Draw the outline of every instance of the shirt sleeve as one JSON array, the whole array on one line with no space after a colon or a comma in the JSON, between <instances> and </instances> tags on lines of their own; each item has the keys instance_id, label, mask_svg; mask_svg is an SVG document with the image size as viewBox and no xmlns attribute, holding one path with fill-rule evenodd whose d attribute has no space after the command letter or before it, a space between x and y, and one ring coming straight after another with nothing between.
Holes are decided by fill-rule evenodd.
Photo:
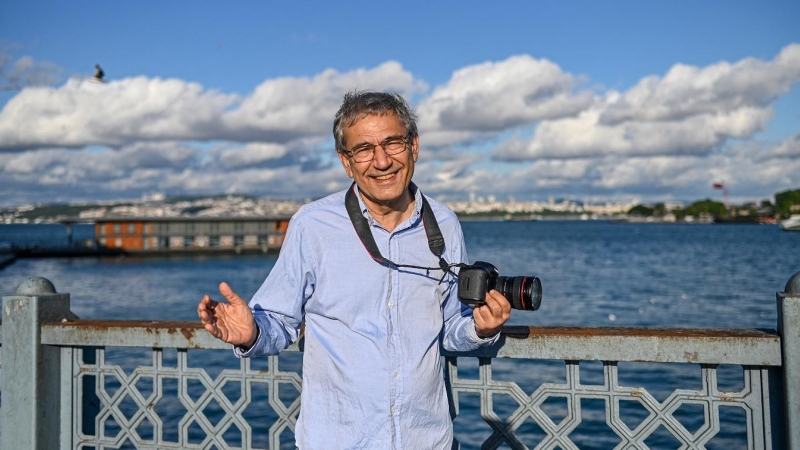
<instances>
[{"instance_id":1,"label":"shirt sleeve","mask_svg":"<svg viewBox=\"0 0 800 450\"><path fill-rule=\"evenodd\" d=\"M304 302L313 294L315 283L315 260L301 220L296 215L290 222L278 259L264 282L249 303L258 329L258 335L253 347L246 351L238 347L233 348L234 354L239 357L251 357L263 355L276 355L297 340L304 317Z\"/></svg>"},{"instance_id":2,"label":"shirt sleeve","mask_svg":"<svg viewBox=\"0 0 800 450\"><path fill-rule=\"evenodd\" d=\"M499 338L499 333L489 338L481 338L477 335L472 310L458 299L457 291L457 278L449 277L448 291L443 307L444 320L445 322L442 342L443 348L449 351L470 351L482 346L494 344ZM454 232L448 244L446 253L450 253L448 263L458 262L468 263L465 243L460 225L454 226Z\"/></svg>"}]
</instances>

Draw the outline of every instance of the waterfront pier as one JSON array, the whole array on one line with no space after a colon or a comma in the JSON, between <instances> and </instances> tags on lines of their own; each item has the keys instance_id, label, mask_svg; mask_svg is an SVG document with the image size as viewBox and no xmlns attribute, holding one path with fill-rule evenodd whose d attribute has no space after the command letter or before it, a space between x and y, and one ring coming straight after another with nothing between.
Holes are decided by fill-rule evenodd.
<instances>
[{"instance_id":1,"label":"waterfront pier","mask_svg":"<svg viewBox=\"0 0 800 450\"><path fill-rule=\"evenodd\" d=\"M445 373L456 427L487 427L489 436L471 447L526 449L577 449L574 432L591 419L580 412L587 401L604 404L605 433L615 443L607 448L626 449L651 448L654 433L670 435L677 449L702 449L727 431L729 413L742 420L736 425L743 443L728 448L800 450L800 273L796 273L776 296L778 319L775 330L718 329L506 327L498 345L467 354L445 354ZM198 322L80 320L70 312L70 293L57 293L55 286L44 278L32 277L20 284L13 295L3 296L0 392L0 449L91 449L130 448L189 449L292 448L292 433L300 406L301 376L297 367L289 367L277 356L240 361L235 369L212 370L206 361L192 366L189 356L192 352L210 350L230 352L230 347L210 336ZM642 385L621 382L619 365L626 364L686 364L699 367L698 389L676 389L660 401ZM497 376L493 370L502 360L553 361L563 364L563 383L543 383L530 390L521 386L518 379ZM107 358L111 348L140 348L149 355L129 370ZM722 366L741 366L741 386L735 389L720 388L718 373ZM477 399L478 421L465 424L458 420L466 397ZM602 365L602 375L596 382L587 377L581 363L592 362ZM302 339L288 350L298 357L303 348ZM684 412L692 412L695 426L687 428ZM466 374L464 366L477 365L473 375ZM563 406L554 415L552 404ZM627 414L629 406L639 412Z\"/></svg>"},{"instance_id":2,"label":"waterfront pier","mask_svg":"<svg viewBox=\"0 0 800 450\"><path fill-rule=\"evenodd\" d=\"M90 219L71 218L59 221L66 227L66 242L55 245L26 244L0 248L0 269L21 258L84 257L157 256L213 254L259 254L276 253L280 250L290 220L289 216L249 217L117 217ZM73 234L74 226L82 223L93 224L94 232L92 239L76 241Z\"/></svg>"},{"instance_id":3,"label":"waterfront pier","mask_svg":"<svg viewBox=\"0 0 800 450\"><path fill-rule=\"evenodd\" d=\"M289 221L290 217L120 217L95 219L95 240L99 248L120 250L129 253L141 255L148 254L214 252L260 252L265 253L278 250L281 246Z\"/></svg>"}]
</instances>

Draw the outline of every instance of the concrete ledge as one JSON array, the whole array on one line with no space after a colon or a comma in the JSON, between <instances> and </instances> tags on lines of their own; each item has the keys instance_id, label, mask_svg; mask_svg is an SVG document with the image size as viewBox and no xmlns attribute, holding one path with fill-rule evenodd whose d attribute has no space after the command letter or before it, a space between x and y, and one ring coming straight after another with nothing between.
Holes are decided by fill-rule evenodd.
<instances>
[{"instance_id":1,"label":"concrete ledge","mask_svg":"<svg viewBox=\"0 0 800 450\"><path fill-rule=\"evenodd\" d=\"M729 364L763 366L781 366L781 339L776 333L750 329L695 329L645 328L521 327L505 327L498 345L467 353L444 352L446 356L466 356L560 360L584 360L713 364ZM199 322L153 321L105 321L77 320L67 322L43 324L41 334L42 344L60 346L107 346L198 349L230 349L230 346L212 337ZM302 351L303 338L290 347L289 351Z\"/></svg>"},{"instance_id":2,"label":"concrete ledge","mask_svg":"<svg viewBox=\"0 0 800 450\"><path fill-rule=\"evenodd\" d=\"M581 327L504 327L500 341L494 346L463 354L444 353L448 356L465 356L562 360L587 360L633 362L655 362L768 366L781 366L781 339L776 333L751 329L699 329L616 327L587 328Z\"/></svg>"}]
</instances>

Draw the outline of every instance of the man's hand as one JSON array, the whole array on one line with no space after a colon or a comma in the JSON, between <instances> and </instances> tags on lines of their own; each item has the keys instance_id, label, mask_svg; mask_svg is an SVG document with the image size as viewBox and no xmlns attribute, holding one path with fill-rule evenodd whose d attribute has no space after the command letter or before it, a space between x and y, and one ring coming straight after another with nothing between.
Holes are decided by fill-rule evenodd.
<instances>
[{"instance_id":1,"label":"man's hand","mask_svg":"<svg viewBox=\"0 0 800 450\"><path fill-rule=\"evenodd\" d=\"M224 303L213 300L207 295L203 296L197 308L198 315L203 323L205 329L215 337L225 342L248 349L254 345L257 335L257 329L252 312L247 303L232 290L227 283L223 282L219 285L219 292L227 299L228 303Z\"/></svg>"},{"instance_id":2,"label":"man's hand","mask_svg":"<svg viewBox=\"0 0 800 450\"><path fill-rule=\"evenodd\" d=\"M492 290L487 293L484 304L473 309L473 315L478 336L482 338L488 338L494 336L499 332L502 325L509 319L510 315L511 306L507 299L496 290Z\"/></svg>"}]
</instances>

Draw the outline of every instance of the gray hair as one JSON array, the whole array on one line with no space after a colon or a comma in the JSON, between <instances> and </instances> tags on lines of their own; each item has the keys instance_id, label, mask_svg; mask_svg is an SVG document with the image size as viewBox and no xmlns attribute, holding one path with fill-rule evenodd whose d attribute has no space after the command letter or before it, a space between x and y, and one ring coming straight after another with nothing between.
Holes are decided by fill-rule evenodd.
<instances>
[{"instance_id":1,"label":"gray hair","mask_svg":"<svg viewBox=\"0 0 800 450\"><path fill-rule=\"evenodd\" d=\"M412 139L417 137L418 133L415 114L403 97L396 93L364 91L352 91L345 94L342 105L334 117L333 132L337 152L343 152L347 150L344 139L344 128L352 126L360 119L369 115L378 115L395 114L403 125L406 131L406 136Z\"/></svg>"}]
</instances>

